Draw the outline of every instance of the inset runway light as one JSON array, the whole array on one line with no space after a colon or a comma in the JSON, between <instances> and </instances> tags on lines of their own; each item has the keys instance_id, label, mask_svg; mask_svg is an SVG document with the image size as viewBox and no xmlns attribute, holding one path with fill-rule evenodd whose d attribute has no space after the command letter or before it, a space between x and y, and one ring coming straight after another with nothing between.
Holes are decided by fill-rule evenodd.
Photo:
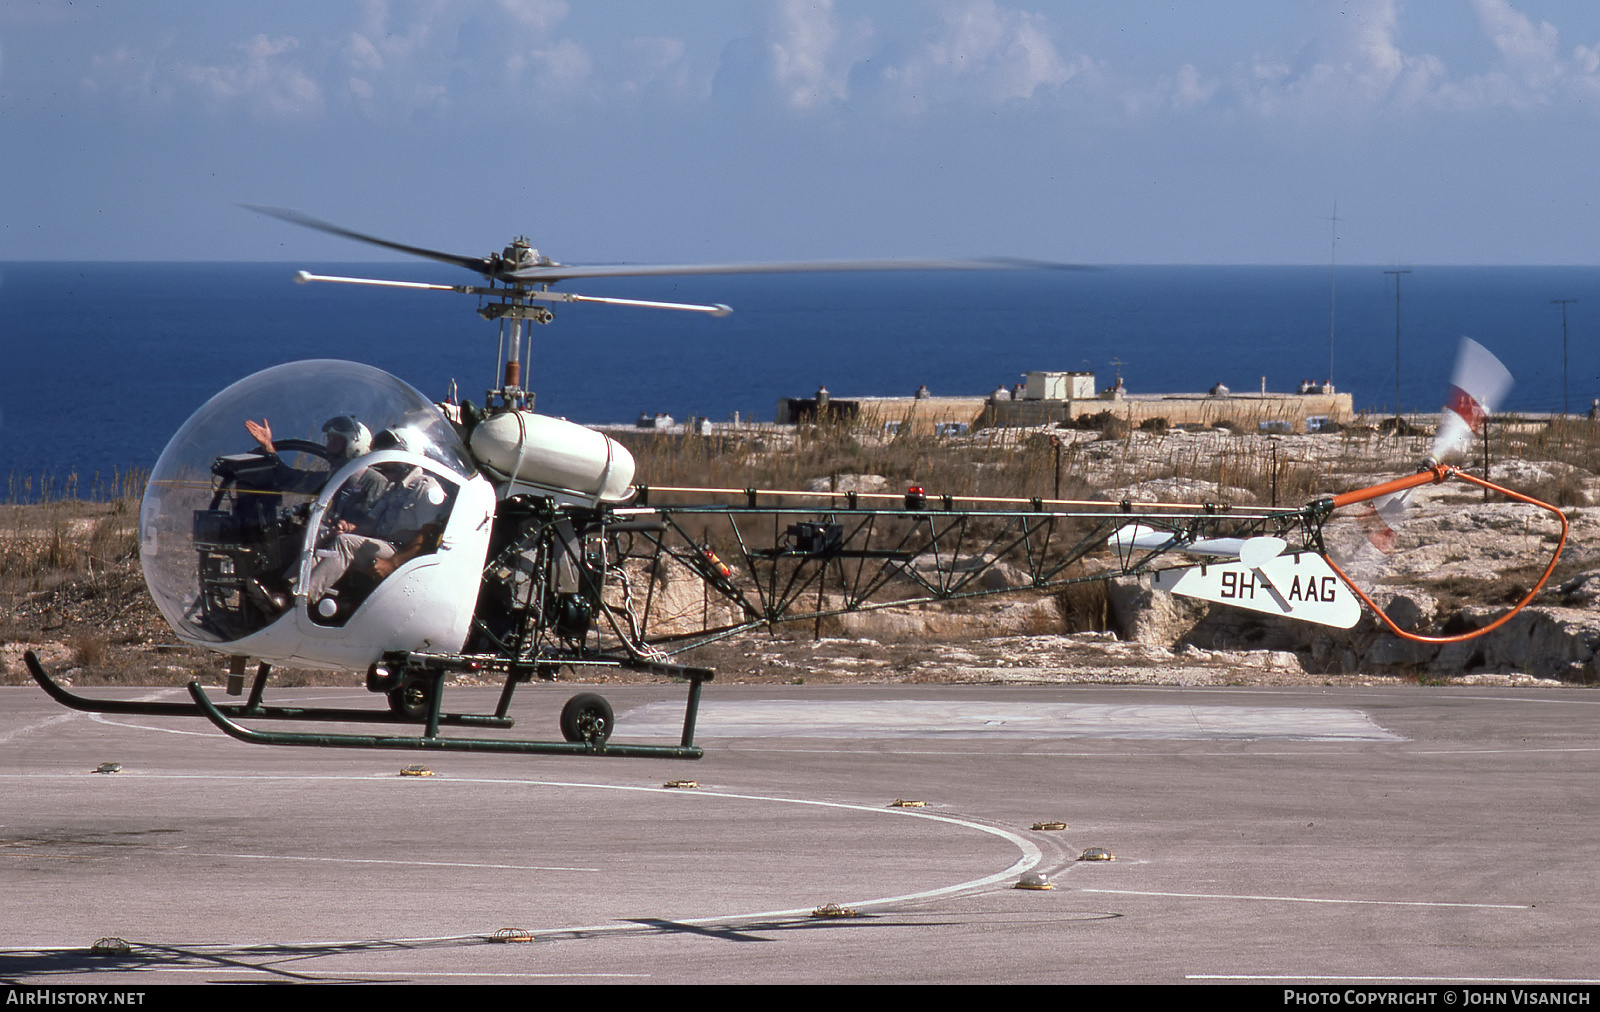
<instances>
[{"instance_id":1,"label":"inset runway light","mask_svg":"<svg viewBox=\"0 0 1600 1012\"><path fill-rule=\"evenodd\" d=\"M843 907L835 903L828 903L813 910L810 916L814 918L852 918L860 916L859 911L851 907Z\"/></svg>"},{"instance_id":2,"label":"inset runway light","mask_svg":"<svg viewBox=\"0 0 1600 1012\"><path fill-rule=\"evenodd\" d=\"M1110 861L1114 860L1114 856L1107 849L1095 847L1084 850L1080 856L1079 861Z\"/></svg>"},{"instance_id":3,"label":"inset runway light","mask_svg":"<svg viewBox=\"0 0 1600 1012\"><path fill-rule=\"evenodd\" d=\"M915 800L895 799L888 807L893 808L921 808L926 806L925 801Z\"/></svg>"},{"instance_id":4,"label":"inset runway light","mask_svg":"<svg viewBox=\"0 0 1600 1012\"><path fill-rule=\"evenodd\" d=\"M435 776L434 772L428 767L424 765L417 764L407 766L401 769L399 775L401 776L422 777Z\"/></svg>"},{"instance_id":5,"label":"inset runway light","mask_svg":"<svg viewBox=\"0 0 1600 1012\"><path fill-rule=\"evenodd\" d=\"M1051 890L1055 888L1053 884L1049 883L1046 877L1042 872L1030 871L1023 874L1012 888L1018 889L1037 890Z\"/></svg>"},{"instance_id":6,"label":"inset runway light","mask_svg":"<svg viewBox=\"0 0 1600 1012\"><path fill-rule=\"evenodd\" d=\"M672 780L665 783L663 787L667 789L696 789L700 786L697 780Z\"/></svg>"},{"instance_id":7,"label":"inset runway light","mask_svg":"<svg viewBox=\"0 0 1600 1012\"><path fill-rule=\"evenodd\" d=\"M1067 824L1062 821L1046 821L1032 824L1032 829L1036 831L1062 831L1068 828Z\"/></svg>"},{"instance_id":8,"label":"inset runway light","mask_svg":"<svg viewBox=\"0 0 1600 1012\"><path fill-rule=\"evenodd\" d=\"M532 933L525 929L506 927L498 930L487 939L493 943L522 943L534 941Z\"/></svg>"}]
</instances>

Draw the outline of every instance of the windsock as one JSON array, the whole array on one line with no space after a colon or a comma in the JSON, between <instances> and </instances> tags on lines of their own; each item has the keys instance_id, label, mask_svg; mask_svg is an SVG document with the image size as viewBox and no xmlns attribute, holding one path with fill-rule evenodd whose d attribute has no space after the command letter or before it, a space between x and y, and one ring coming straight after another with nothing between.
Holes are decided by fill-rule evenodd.
<instances>
[{"instance_id":1,"label":"windsock","mask_svg":"<svg viewBox=\"0 0 1600 1012\"><path fill-rule=\"evenodd\" d=\"M1431 458L1436 463L1465 449L1475 434L1479 432L1485 417L1493 411L1513 384L1511 375L1493 354L1469 338L1463 337L1452 378L1448 402L1441 414Z\"/></svg>"}]
</instances>

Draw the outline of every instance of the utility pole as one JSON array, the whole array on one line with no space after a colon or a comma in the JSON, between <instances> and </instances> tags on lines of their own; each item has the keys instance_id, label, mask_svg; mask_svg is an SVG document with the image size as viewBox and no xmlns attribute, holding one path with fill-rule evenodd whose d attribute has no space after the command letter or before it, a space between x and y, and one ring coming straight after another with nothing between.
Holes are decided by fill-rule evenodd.
<instances>
[{"instance_id":1,"label":"utility pole","mask_svg":"<svg viewBox=\"0 0 1600 1012\"><path fill-rule=\"evenodd\" d=\"M1562 343L1563 355L1563 417L1569 414L1567 375L1568 365L1568 344L1567 305L1579 301L1575 299L1553 299L1550 304L1560 304L1562 308L1563 328L1563 339Z\"/></svg>"},{"instance_id":2,"label":"utility pole","mask_svg":"<svg viewBox=\"0 0 1600 1012\"><path fill-rule=\"evenodd\" d=\"M1396 397L1396 432L1398 436L1400 425L1400 311L1401 275L1411 273L1409 269L1384 270L1385 274L1395 275L1396 281L1395 340L1395 375Z\"/></svg>"},{"instance_id":3,"label":"utility pole","mask_svg":"<svg viewBox=\"0 0 1600 1012\"><path fill-rule=\"evenodd\" d=\"M1335 337L1336 305L1336 258L1337 236L1337 204L1335 200L1331 222L1332 235L1330 257L1330 323L1329 366L1327 380L1328 385L1333 384Z\"/></svg>"}]
</instances>

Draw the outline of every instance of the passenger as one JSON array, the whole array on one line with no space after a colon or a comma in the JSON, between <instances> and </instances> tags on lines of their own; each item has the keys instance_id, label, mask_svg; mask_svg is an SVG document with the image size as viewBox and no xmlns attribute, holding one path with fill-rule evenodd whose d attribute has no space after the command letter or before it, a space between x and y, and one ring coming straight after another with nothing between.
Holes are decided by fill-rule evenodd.
<instances>
[{"instance_id":1,"label":"passenger","mask_svg":"<svg viewBox=\"0 0 1600 1012\"><path fill-rule=\"evenodd\" d=\"M367 470L378 473L388 484L363 517L345 516L332 521L336 532L311 572L307 587L308 600L321 604L332 588L353 567L381 581L411 559L433 550L449 513L448 496L442 484L420 467L400 460L374 464ZM372 450L409 449L407 436L390 428L372 440ZM321 612L330 617L337 605Z\"/></svg>"}]
</instances>

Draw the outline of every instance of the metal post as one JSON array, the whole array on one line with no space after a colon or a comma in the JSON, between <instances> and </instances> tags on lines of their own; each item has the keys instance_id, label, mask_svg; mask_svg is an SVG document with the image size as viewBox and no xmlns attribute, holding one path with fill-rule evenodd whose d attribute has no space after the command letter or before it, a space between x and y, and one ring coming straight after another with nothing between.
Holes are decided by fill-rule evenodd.
<instances>
[{"instance_id":1,"label":"metal post","mask_svg":"<svg viewBox=\"0 0 1600 1012\"><path fill-rule=\"evenodd\" d=\"M1563 417L1570 413L1568 398L1568 343L1567 304L1578 301L1574 299L1553 299L1551 304L1560 304L1562 308L1563 330L1562 350L1563 366Z\"/></svg>"},{"instance_id":2,"label":"metal post","mask_svg":"<svg viewBox=\"0 0 1600 1012\"><path fill-rule=\"evenodd\" d=\"M1050 438L1054 461L1054 499L1061 500L1061 479L1062 441L1058 435L1052 434Z\"/></svg>"},{"instance_id":3,"label":"metal post","mask_svg":"<svg viewBox=\"0 0 1600 1012\"><path fill-rule=\"evenodd\" d=\"M1490 481L1489 434L1490 421L1486 416L1482 422L1481 428L1483 460L1483 476L1485 481ZM1483 490L1483 501L1488 503L1490 492L1486 486Z\"/></svg>"},{"instance_id":4,"label":"metal post","mask_svg":"<svg viewBox=\"0 0 1600 1012\"><path fill-rule=\"evenodd\" d=\"M1271 449L1271 505L1275 508L1278 504L1278 441L1277 437L1268 436Z\"/></svg>"}]
</instances>

